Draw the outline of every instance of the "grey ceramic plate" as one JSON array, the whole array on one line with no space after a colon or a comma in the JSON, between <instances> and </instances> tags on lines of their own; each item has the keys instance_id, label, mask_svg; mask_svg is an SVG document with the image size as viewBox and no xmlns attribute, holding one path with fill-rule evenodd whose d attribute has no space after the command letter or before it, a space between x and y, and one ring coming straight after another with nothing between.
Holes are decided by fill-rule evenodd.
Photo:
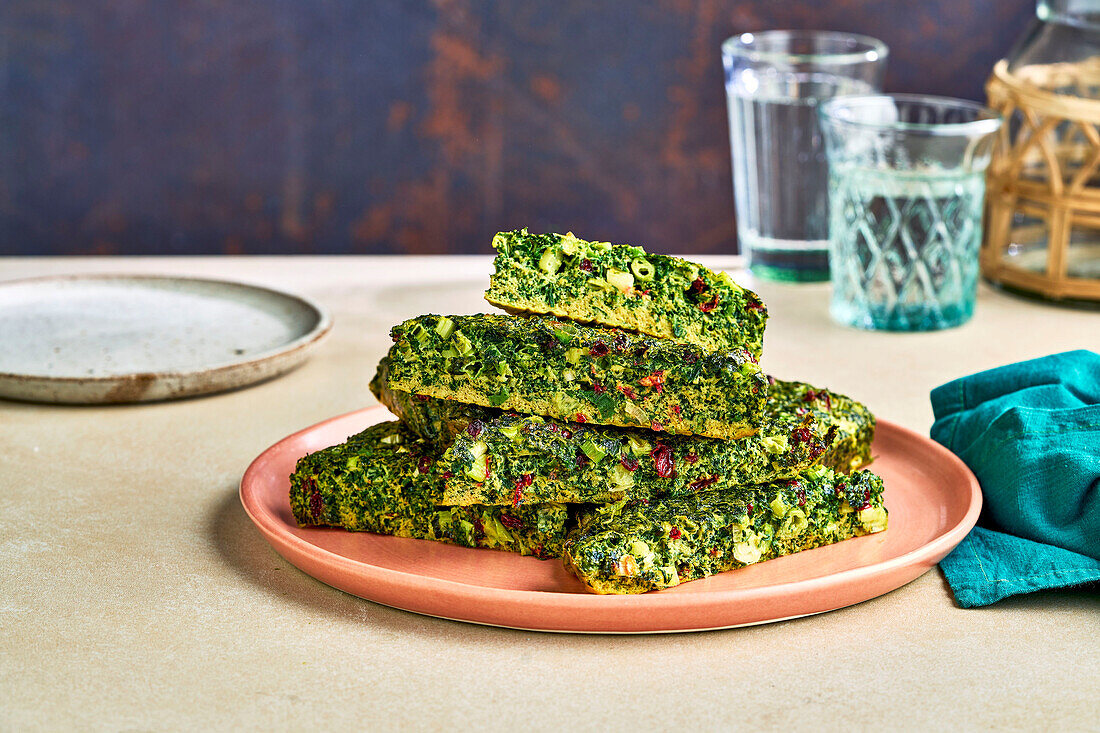
<instances>
[{"instance_id":1,"label":"grey ceramic plate","mask_svg":"<svg viewBox=\"0 0 1100 733\"><path fill-rule=\"evenodd\" d=\"M300 364L331 328L331 319L321 307L305 299L262 287L224 281L160 276L93 275L39 278L0 283L0 397L43 402L84 403L120 403L162 400L217 392L245 386L282 374Z\"/></svg>"}]
</instances>

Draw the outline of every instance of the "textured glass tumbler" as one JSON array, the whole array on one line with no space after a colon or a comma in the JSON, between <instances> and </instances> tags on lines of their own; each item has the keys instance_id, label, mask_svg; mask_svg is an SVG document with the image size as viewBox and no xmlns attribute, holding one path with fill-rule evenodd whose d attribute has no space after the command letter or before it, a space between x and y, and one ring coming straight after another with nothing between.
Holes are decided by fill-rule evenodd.
<instances>
[{"instance_id":1,"label":"textured glass tumbler","mask_svg":"<svg viewBox=\"0 0 1100 733\"><path fill-rule=\"evenodd\" d=\"M858 328L903 331L924 331L958 326L971 318L975 301L985 185L984 174L1001 121L996 112L968 101L916 95L868 95L833 99L819 109L829 164L830 254L832 293L830 312L835 321Z\"/></svg>"},{"instance_id":2,"label":"textured glass tumbler","mask_svg":"<svg viewBox=\"0 0 1100 733\"><path fill-rule=\"evenodd\" d=\"M842 33L811 31L769 31L741 34L725 41L722 48L728 102L734 191L739 242L753 272L764 278L789 281L828 280L828 253L827 164L817 116L817 104L836 95L869 93L880 91L888 48L873 38Z\"/></svg>"}]
</instances>

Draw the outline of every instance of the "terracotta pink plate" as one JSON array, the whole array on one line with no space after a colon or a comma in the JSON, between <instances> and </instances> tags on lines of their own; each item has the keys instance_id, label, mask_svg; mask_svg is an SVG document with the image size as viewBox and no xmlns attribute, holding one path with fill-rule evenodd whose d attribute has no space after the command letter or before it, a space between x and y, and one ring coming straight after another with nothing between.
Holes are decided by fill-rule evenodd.
<instances>
[{"instance_id":1,"label":"terracotta pink plate","mask_svg":"<svg viewBox=\"0 0 1100 733\"><path fill-rule=\"evenodd\" d=\"M382 407L371 407L326 421L285 438L262 453L246 470L239 490L245 510L275 550L304 572L333 587L384 605L448 619L524 629L567 632L638 633L694 631L758 624L829 611L871 599L904 585L929 570L963 539L977 520L982 500L976 479L954 455L931 440L889 422L879 421L874 447L874 470L885 479L889 526L885 532L765 562L659 592L630 596L592 595L555 560L542 560L499 552L326 528L298 528L288 505L289 477L299 456L339 442L390 415Z\"/></svg>"}]
</instances>

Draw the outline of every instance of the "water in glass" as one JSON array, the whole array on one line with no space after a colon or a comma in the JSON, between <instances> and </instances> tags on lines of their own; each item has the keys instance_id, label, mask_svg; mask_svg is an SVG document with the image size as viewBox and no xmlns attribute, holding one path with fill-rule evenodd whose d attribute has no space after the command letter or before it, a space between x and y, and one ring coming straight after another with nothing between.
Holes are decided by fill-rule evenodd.
<instances>
[{"instance_id":1,"label":"water in glass","mask_svg":"<svg viewBox=\"0 0 1100 733\"><path fill-rule=\"evenodd\" d=\"M759 74L738 78L736 74L728 82L728 100L738 238L754 272L775 279L827 279L829 230L827 162L817 116L817 104L838 95L873 92L871 83L817 71L768 77Z\"/></svg>"},{"instance_id":2,"label":"water in glass","mask_svg":"<svg viewBox=\"0 0 1100 733\"><path fill-rule=\"evenodd\" d=\"M913 331L949 328L967 321L972 316L977 279L984 189L984 171L924 169L903 171L871 169L840 164L833 167L829 176L830 195L837 197L831 210L833 285L831 314L837 321L861 328Z\"/></svg>"}]
</instances>

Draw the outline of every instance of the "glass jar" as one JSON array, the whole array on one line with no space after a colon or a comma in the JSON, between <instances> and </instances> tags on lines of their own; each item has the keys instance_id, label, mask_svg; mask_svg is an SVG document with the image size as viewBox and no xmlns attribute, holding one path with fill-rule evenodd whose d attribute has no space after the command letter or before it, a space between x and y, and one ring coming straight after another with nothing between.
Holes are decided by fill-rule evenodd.
<instances>
[{"instance_id":1,"label":"glass jar","mask_svg":"<svg viewBox=\"0 0 1100 733\"><path fill-rule=\"evenodd\" d=\"M982 270L986 278L1010 288L1055 299L1100 300L1100 0L1039 0L1035 21L1007 58L998 63L986 87L990 106L1003 113L1006 122L994 160L989 170L986 238L982 250Z\"/></svg>"}]
</instances>

